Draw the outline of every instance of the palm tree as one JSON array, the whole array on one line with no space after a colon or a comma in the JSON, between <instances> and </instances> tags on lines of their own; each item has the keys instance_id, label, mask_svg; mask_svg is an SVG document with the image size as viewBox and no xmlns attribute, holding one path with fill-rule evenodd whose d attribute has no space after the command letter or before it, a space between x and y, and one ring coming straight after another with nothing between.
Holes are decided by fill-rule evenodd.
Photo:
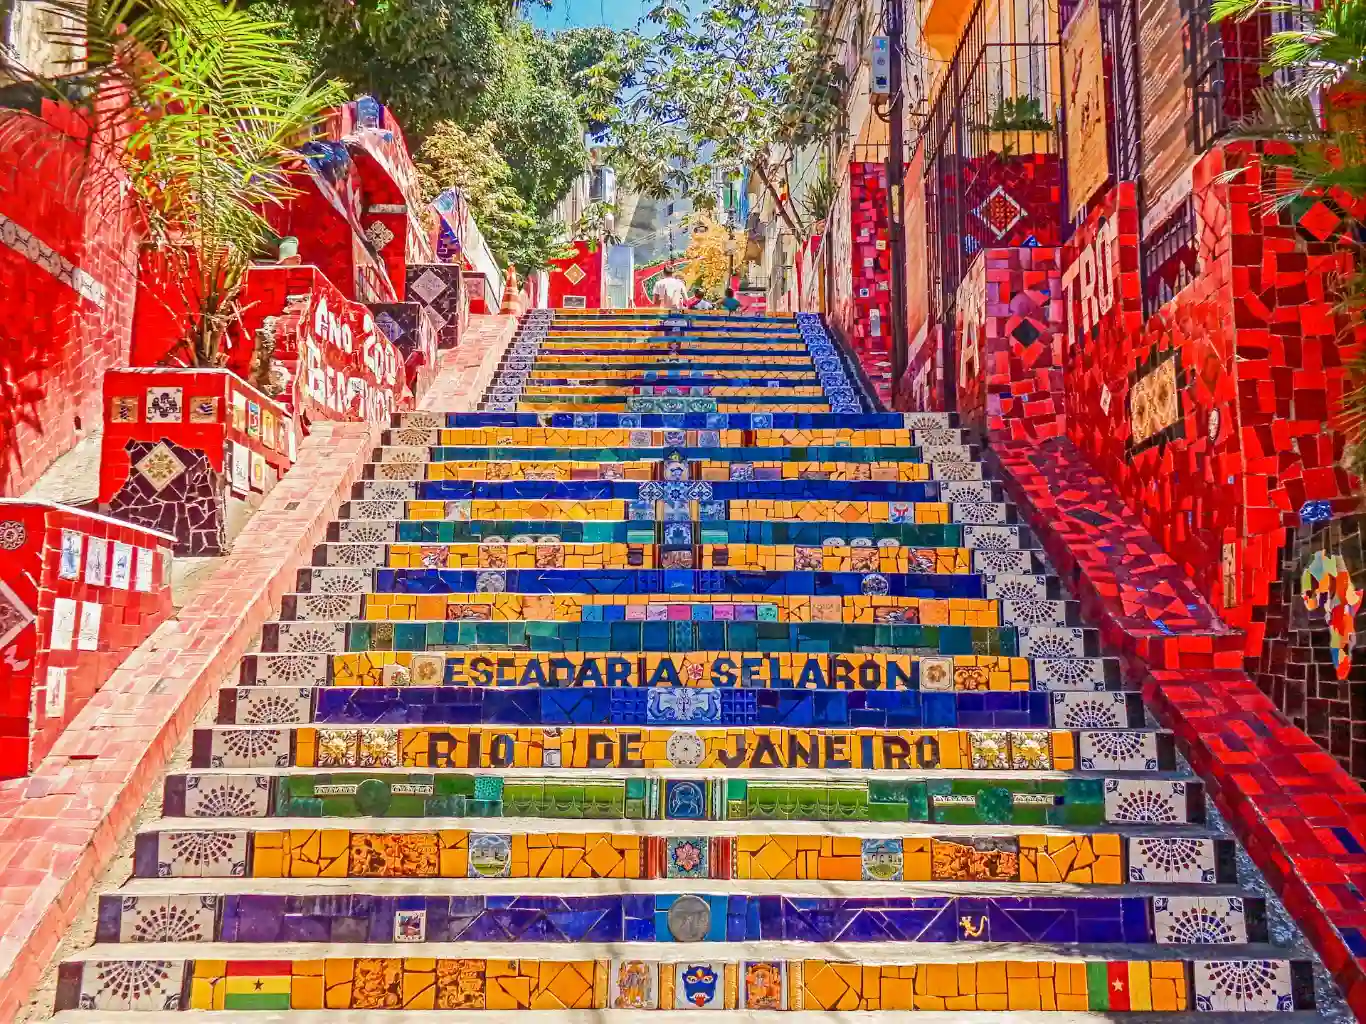
<instances>
[{"instance_id":1,"label":"palm tree","mask_svg":"<svg viewBox=\"0 0 1366 1024\"><path fill-rule=\"evenodd\" d=\"M180 286L187 323L178 357L191 366L220 366L223 340L235 314L247 267L270 243L264 210L292 194L287 172L298 159L297 147L311 136L326 111L346 98L338 84L313 80L307 64L276 24L223 0L54 0L86 54L84 67L47 78L27 76L30 85L74 105L93 129L84 140L89 149L81 185L101 203L130 203L147 242L165 261ZM0 123L0 145L32 135L31 113L4 110Z\"/></svg>"}]
</instances>

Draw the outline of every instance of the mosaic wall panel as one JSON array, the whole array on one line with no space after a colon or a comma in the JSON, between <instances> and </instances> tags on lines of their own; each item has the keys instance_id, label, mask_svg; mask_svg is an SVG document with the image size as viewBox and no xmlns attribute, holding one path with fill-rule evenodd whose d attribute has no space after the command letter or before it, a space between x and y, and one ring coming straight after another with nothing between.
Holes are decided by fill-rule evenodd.
<instances>
[{"instance_id":1,"label":"mosaic wall panel","mask_svg":"<svg viewBox=\"0 0 1366 1024\"><path fill-rule=\"evenodd\" d=\"M48 503L9 501L0 506L0 695L0 776L15 777L27 774L51 748L60 734L121 663L172 611L170 585L171 537L70 507Z\"/></svg>"},{"instance_id":2,"label":"mosaic wall panel","mask_svg":"<svg viewBox=\"0 0 1366 1024\"><path fill-rule=\"evenodd\" d=\"M968 211L963 236L956 240L963 253L974 254L982 248L1005 246L1053 246L1059 243L1057 220L1061 202L1061 161L1054 154L1038 153L1004 157L992 152L964 161L944 187L963 194L962 202Z\"/></svg>"},{"instance_id":3,"label":"mosaic wall panel","mask_svg":"<svg viewBox=\"0 0 1366 1024\"><path fill-rule=\"evenodd\" d=\"M1357 653L1356 619L1361 609L1363 573L1366 569L1362 540L1363 516L1350 515L1285 531L1278 576L1270 586L1266 612L1266 643L1251 662L1257 683L1286 715L1357 777L1366 779L1366 739L1358 724L1365 716L1357 693L1366 685L1366 663Z\"/></svg>"},{"instance_id":4,"label":"mosaic wall panel","mask_svg":"<svg viewBox=\"0 0 1366 1024\"><path fill-rule=\"evenodd\" d=\"M851 250L849 264L852 275L852 319L849 340L856 357L884 403L890 399L891 291L891 243L888 222L889 199L886 163L855 162L850 165Z\"/></svg>"},{"instance_id":5,"label":"mosaic wall panel","mask_svg":"<svg viewBox=\"0 0 1366 1024\"><path fill-rule=\"evenodd\" d=\"M438 349L456 348L467 324L468 312L460 266L450 263L411 263L407 266L404 296L407 302L416 302L423 308L437 332Z\"/></svg>"},{"instance_id":6,"label":"mosaic wall panel","mask_svg":"<svg viewBox=\"0 0 1366 1024\"><path fill-rule=\"evenodd\" d=\"M98 200L79 185L93 169L83 127L76 116L35 84L11 87L6 105L25 109L9 115L11 139L0 154L0 290L8 313L0 327L0 378L7 382L0 406L0 497L25 494L52 462L95 428L101 417L103 374L126 361L131 341L137 283L138 236L130 209Z\"/></svg>"},{"instance_id":7,"label":"mosaic wall panel","mask_svg":"<svg viewBox=\"0 0 1366 1024\"><path fill-rule=\"evenodd\" d=\"M194 556L218 556L227 552L226 519L226 502L230 484L229 476L214 467L214 461L205 452L183 447L171 440L156 441L128 441L124 447L134 471L107 503L107 513L116 518L127 519L176 537L175 554Z\"/></svg>"},{"instance_id":8,"label":"mosaic wall panel","mask_svg":"<svg viewBox=\"0 0 1366 1024\"><path fill-rule=\"evenodd\" d=\"M417 397L424 393L434 373L438 343L438 335L434 321L428 316L426 307L417 301L386 303L369 303L368 307L373 315L375 328L381 334L399 351L407 377L409 387Z\"/></svg>"},{"instance_id":9,"label":"mosaic wall panel","mask_svg":"<svg viewBox=\"0 0 1366 1024\"><path fill-rule=\"evenodd\" d=\"M123 369L110 372L105 378L106 403L101 451L99 500L108 506L119 492L135 481L150 485L158 494L171 487L185 470L171 448L156 448L139 458L132 455L134 443L172 441L186 449L203 453L213 471L225 478L229 491L240 498L267 493L294 462L298 438L295 421L283 406L224 370ZM178 549L185 554L194 541L189 532L177 534ZM146 522L153 529L165 529L170 520L158 518ZM125 500L121 506L125 518L132 518L131 507ZM177 522L183 531L190 521L183 517Z\"/></svg>"},{"instance_id":10,"label":"mosaic wall panel","mask_svg":"<svg viewBox=\"0 0 1366 1024\"><path fill-rule=\"evenodd\" d=\"M236 345L228 366L242 377L249 373L245 355L253 351L255 335L271 317L275 346L274 362L282 387L281 400L297 415L304 414L315 419L388 422L395 411L411 407L414 400L403 369L405 361L397 348L379 331L367 306L350 298L315 266L257 266L249 269L243 294L244 313L240 328L242 338L253 342Z\"/></svg>"},{"instance_id":11,"label":"mosaic wall panel","mask_svg":"<svg viewBox=\"0 0 1366 1024\"><path fill-rule=\"evenodd\" d=\"M1039 246L1004 249L986 249L985 337L982 361L986 384L986 426L994 436L1037 441L1062 435L1065 422L1063 403L1064 332L1060 282L1060 247Z\"/></svg>"},{"instance_id":12,"label":"mosaic wall panel","mask_svg":"<svg viewBox=\"0 0 1366 1024\"><path fill-rule=\"evenodd\" d=\"M1342 467L1344 439L1329 423L1347 382L1343 354L1351 341L1334 315L1331 277L1344 257L1339 242L1344 220L1334 200L1306 200L1275 216L1264 209L1261 197L1277 187L1241 144L1212 152L1196 168L1194 202L1199 231L1199 272L1195 281L1143 323L1138 280L1137 219L1132 185L1120 185L1069 242L1064 257L1070 343L1066 390L1069 434L1231 626L1245 630L1248 661L1290 715L1308 723L1305 673L1267 664L1304 641L1303 635L1275 637L1271 628L1301 632L1286 616L1285 557L1277 555L1289 532L1356 510L1357 486ZM1316 704L1314 734L1330 738L1343 705ZM1248 165L1237 189L1217 178L1227 168ZM1337 757L1352 757L1340 717L1339 740L1327 739ZM1272 367L1313 368L1316 385ZM1319 656L1337 671L1331 639Z\"/></svg>"}]
</instances>

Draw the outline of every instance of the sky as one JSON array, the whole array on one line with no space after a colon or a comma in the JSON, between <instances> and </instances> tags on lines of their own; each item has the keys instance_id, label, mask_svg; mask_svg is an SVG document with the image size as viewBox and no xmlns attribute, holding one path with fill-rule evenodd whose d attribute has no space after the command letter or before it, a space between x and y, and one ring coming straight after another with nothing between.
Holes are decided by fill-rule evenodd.
<instances>
[{"instance_id":1,"label":"sky","mask_svg":"<svg viewBox=\"0 0 1366 1024\"><path fill-rule=\"evenodd\" d=\"M654 0L554 0L554 7L548 11L537 9L532 12L530 21L538 27L552 30L565 28L604 25L618 29L634 28L647 10L654 6Z\"/></svg>"}]
</instances>

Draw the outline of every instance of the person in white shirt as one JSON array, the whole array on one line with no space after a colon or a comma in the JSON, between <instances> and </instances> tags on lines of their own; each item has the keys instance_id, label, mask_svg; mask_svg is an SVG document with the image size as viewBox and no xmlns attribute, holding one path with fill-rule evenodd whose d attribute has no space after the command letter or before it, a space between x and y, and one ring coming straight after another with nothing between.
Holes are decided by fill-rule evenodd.
<instances>
[{"instance_id":1,"label":"person in white shirt","mask_svg":"<svg viewBox=\"0 0 1366 1024\"><path fill-rule=\"evenodd\" d=\"M663 275L655 284L653 288L653 298L657 305L676 311L682 310L686 297L686 288L682 280L677 274L672 266L667 266Z\"/></svg>"},{"instance_id":2,"label":"person in white shirt","mask_svg":"<svg viewBox=\"0 0 1366 1024\"><path fill-rule=\"evenodd\" d=\"M716 307L705 297L704 291L700 288L693 288L692 297L687 304L688 308L693 310L704 311L712 310Z\"/></svg>"}]
</instances>

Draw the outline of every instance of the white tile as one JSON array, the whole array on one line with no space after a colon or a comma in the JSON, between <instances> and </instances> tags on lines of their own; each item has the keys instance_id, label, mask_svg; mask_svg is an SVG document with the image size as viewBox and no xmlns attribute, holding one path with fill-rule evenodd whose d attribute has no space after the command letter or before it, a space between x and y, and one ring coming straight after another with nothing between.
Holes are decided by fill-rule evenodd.
<instances>
[{"instance_id":1,"label":"white tile","mask_svg":"<svg viewBox=\"0 0 1366 1024\"><path fill-rule=\"evenodd\" d=\"M1223 896L1195 897L1193 896L1153 897L1152 904L1155 941L1160 944L1242 944L1249 942L1243 899L1239 897Z\"/></svg>"},{"instance_id":2,"label":"white tile","mask_svg":"<svg viewBox=\"0 0 1366 1024\"><path fill-rule=\"evenodd\" d=\"M290 744L291 730L284 728L231 729L213 728L210 750L210 765L217 768L255 768L288 766L290 759Z\"/></svg>"},{"instance_id":3,"label":"white tile","mask_svg":"<svg viewBox=\"0 0 1366 1024\"><path fill-rule=\"evenodd\" d=\"M1136 730L1122 731L1084 731L1079 733L1079 766L1087 770L1126 770L1155 771L1159 768L1156 733Z\"/></svg>"},{"instance_id":4,"label":"white tile","mask_svg":"<svg viewBox=\"0 0 1366 1024\"><path fill-rule=\"evenodd\" d=\"M1120 823L1184 824L1188 821L1186 784L1183 780L1112 779L1105 780L1104 805L1107 822Z\"/></svg>"},{"instance_id":5,"label":"white tile","mask_svg":"<svg viewBox=\"0 0 1366 1024\"><path fill-rule=\"evenodd\" d=\"M158 862L158 877L179 877L196 878L219 877L242 877L246 876L248 833L243 831L193 830L180 832L161 832L157 834Z\"/></svg>"},{"instance_id":6,"label":"white tile","mask_svg":"<svg viewBox=\"0 0 1366 1024\"><path fill-rule=\"evenodd\" d=\"M1127 840L1128 845L1129 881L1136 882L1214 884L1217 878L1217 866L1215 841L1211 839L1173 836L1155 837L1132 837Z\"/></svg>"},{"instance_id":7,"label":"white tile","mask_svg":"<svg viewBox=\"0 0 1366 1024\"><path fill-rule=\"evenodd\" d=\"M1124 729L1129 728L1127 694L1123 692L1099 691L1064 691L1051 694L1053 726L1060 729Z\"/></svg>"},{"instance_id":8,"label":"white tile","mask_svg":"<svg viewBox=\"0 0 1366 1024\"><path fill-rule=\"evenodd\" d=\"M270 778L265 776L190 773L186 777L184 816L194 818L217 817L264 817L268 814L270 793Z\"/></svg>"},{"instance_id":9,"label":"white tile","mask_svg":"<svg viewBox=\"0 0 1366 1024\"><path fill-rule=\"evenodd\" d=\"M1230 1012L1289 1011L1294 1009L1290 965L1286 960L1239 960L1235 961L1195 961L1194 968L1195 1010L1202 1012Z\"/></svg>"}]
</instances>

